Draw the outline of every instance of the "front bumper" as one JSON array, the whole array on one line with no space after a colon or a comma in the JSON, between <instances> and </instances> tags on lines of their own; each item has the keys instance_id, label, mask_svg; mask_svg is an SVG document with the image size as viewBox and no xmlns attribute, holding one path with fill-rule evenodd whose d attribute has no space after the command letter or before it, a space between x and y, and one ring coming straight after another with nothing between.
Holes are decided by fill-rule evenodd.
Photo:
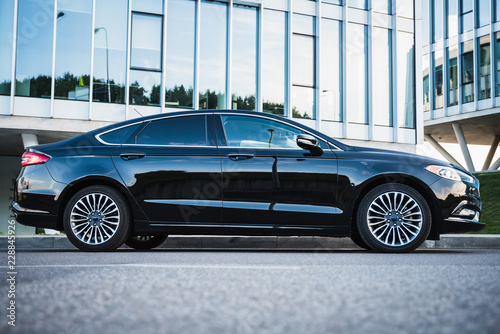
<instances>
[{"instance_id":1,"label":"front bumper","mask_svg":"<svg viewBox=\"0 0 500 334\"><path fill-rule=\"evenodd\" d=\"M474 220L462 219L457 219L453 217L444 220L442 228L442 234L453 233L474 232L482 230L486 225L486 224Z\"/></svg>"}]
</instances>

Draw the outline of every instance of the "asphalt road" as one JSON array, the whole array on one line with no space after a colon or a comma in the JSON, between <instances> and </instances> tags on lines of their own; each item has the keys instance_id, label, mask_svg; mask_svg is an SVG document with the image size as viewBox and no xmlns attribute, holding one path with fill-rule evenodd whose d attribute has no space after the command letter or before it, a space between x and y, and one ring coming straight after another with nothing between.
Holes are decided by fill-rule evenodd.
<instances>
[{"instance_id":1,"label":"asphalt road","mask_svg":"<svg viewBox=\"0 0 500 334\"><path fill-rule=\"evenodd\" d=\"M165 251L141 252L121 250L114 253L49 252L25 251L16 253L16 328L7 324L9 283L6 253L0 266L4 276L0 285L1 333L221 333L475 333L500 333L500 250L425 250L409 254L379 254L363 251L303 252Z\"/></svg>"}]
</instances>

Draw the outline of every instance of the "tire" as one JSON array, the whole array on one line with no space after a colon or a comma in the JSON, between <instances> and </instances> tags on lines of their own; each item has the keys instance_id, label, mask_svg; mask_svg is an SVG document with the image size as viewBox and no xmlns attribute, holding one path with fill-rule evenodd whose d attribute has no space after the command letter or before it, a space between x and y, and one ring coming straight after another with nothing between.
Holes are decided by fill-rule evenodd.
<instances>
[{"instance_id":1,"label":"tire","mask_svg":"<svg viewBox=\"0 0 500 334\"><path fill-rule=\"evenodd\" d=\"M133 235L124 243L128 246L135 249L141 250L145 250L155 248L159 246L167 239L168 235L141 236Z\"/></svg>"},{"instance_id":2,"label":"tire","mask_svg":"<svg viewBox=\"0 0 500 334\"><path fill-rule=\"evenodd\" d=\"M354 231L352 235L351 234L351 239L355 244L361 248L368 250L372 250L363 240L359 234L354 234Z\"/></svg>"},{"instance_id":3,"label":"tire","mask_svg":"<svg viewBox=\"0 0 500 334\"><path fill-rule=\"evenodd\" d=\"M375 251L393 253L401 253L413 251L417 248L426 240L431 228L432 219L429 207L426 201L419 192L409 186L401 184L384 184L374 188L365 195L360 204L357 213L357 226L361 239L367 246Z\"/></svg>"},{"instance_id":4,"label":"tire","mask_svg":"<svg viewBox=\"0 0 500 334\"><path fill-rule=\"evenodd\" d=\"M115 250L123 244L130 236L132 229L130 210L128 204L123 195L111 187L103 186L90 186L79 191L71 197L65 209L63 219L63 225L67 236L71 243L81 250L86 251L111 251Z\"/></svg>"}]
</instances>

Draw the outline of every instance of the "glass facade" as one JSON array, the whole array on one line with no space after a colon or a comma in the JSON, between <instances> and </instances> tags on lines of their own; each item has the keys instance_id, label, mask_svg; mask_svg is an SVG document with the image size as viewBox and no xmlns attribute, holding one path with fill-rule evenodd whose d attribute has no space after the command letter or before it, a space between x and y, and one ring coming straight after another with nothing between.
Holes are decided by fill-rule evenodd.
<instances>
[{"instance_id":1,"label":"glass facade","mask_svg":"<svg viewBox=\"0 0 500 334\"><path fill-rule=\"evenodd\" d=\"M200 109L222 109L226 108L225 98L226 84L227 44L227 13L228 9L226 4L215 2L201 2L201 9L200 47L199 106Z\"/></svg>"},{"instance_id":2,"label":"glass facade","mask_svg":"<svg viewBox=\"0 0 500 334\"><path fill-rule=\"evenodd\" d=\"M476 17L477 27L482 27L491 23L490 14L491 16L490 6L490 1L492 0L476 0L476 7L477 13ZM493 1L497 1L499 0L495 0Z\"/></svg>"},{"instance_id":3,"label":"glass facade","mask_svg":"<svg viewBox=\"0 0 500 334\"><path fill-rule=\"evenodd\" d=\"M16 51L16 78L15 95L20 96L47 98L51 98L52 66L53 49L54 3L52 0L19 0L18 11L18 25L17 29L18 33Z\"/></svg>"},{"instance_id":4,"label":"glass facade","mask_svg":"<svg viewBox=\"0 0 500 334\"><path fill-rule=\"evenodd\" d=\"M2 13L0 20L0 45L3 45L0 49L0 95L10 95L11 91L12 56L12 51L13 45L12 38L14 26L14 1L0 1L0 13Z\"/></svg>"},{"instance_id":5,"label":"glass facade","mask_svg":"<svg viewBox=\"0 0 500 334\"><path fill-rule=\"evenodd\" d=\"M422 58L422 67L423 89L423 111L429 111L430 109L430 90L429 69L429 55L424 55Z\"/></svg>"},{"instance_id":6,"label":"glass facade","mask_svg":"<svg viewBox=\"0 0 500 334\"><path fill-rule=\"evenodd\" d=\"M287 13L273 10L263 10L263 29L262 76L262 91L263 111L269 113L280 115L285 115L286 73L287 35Z\"/></svg>"},{"instance_id":7,"label":"glass facade","mask_svg":"<svg viewBox=\"0 0 500 334\"><path fill-rule=\"evenodd\" d=\"M372 51L373 57L372 61L374 65L373 68L373 78L376 78L376 84L373 84L373 121L374 125L392 126L392 79L391 60L392 46L391 40L392 31L388 29L374 27L372 35L373 41L373 47Z\"/></svg>"},{"instance_id":8,"label":"glass facade","mask_svg":"<svg viewBox=\"0 0 500 334\"><path fill-rule=\"evenodd\" d=\"M90 77L91 55L92 25L92 0L69 0L58 2L56 25L56 43L55 66L55 82L54 95L56 99L62 99L81 100L88 101L90 96Z\"/></svg>"},{"instance_id":9,"label":"glass facade","mask_svg":"<svg viewBox=\"0 0 500 334\"><path fill-rule=\"evenodd\" d=\"M460 0L461 16L461 32L464 32L472 30L474 26L473 7L473 1L475 0Z\"/></svg>"},{"instance_id":10,"label":"glass facade","mask_svg":"<svg viewBox=\"0 0 500 334\"><path fill-rule=\"evenodd\" d=\"M478 58L479 70L479 76L478 80L479 88L479 100L487 99L491 97L491 66L490 43L490 36L486 35L478 39L478 45L479 53L478 51L479 60Z\"/></svg>"},{"instance_id":11,"label":"glass facade","mask_svg":"<svg viewBox=\"0 0 500 334\"><path fill-rule=\"evenodd\" d=\"M372 1L372 9L377 12L388 14L392 14L392 0L375 0L377 1Z\"/></svg>"},{"instance_id":12,"label":"glass facade","mask_svg":"<svg viewBox=\"0 0 500 334\"><path fill-rule=\"evenodd\" d=\"M176 0L169 0L167 4L167 37L165 77L165 106L179 108L193 108L194 104L193 97L194 85L195 41L196 1ZM183 27L183 29L178 29L178 27Z\"/></svg>"},{"instance_id":13,"label":"glass facade","mask_svg":"<svg viewBox=\"0 0 500 334\"><path fill-rule=\"evenodd\" d=\"M397 87L398 114L399 126L406 128L415 128L415 116L414 79L414 61L415 57L414 42L414 35L408 32L398 31L397 34L397 78L398 82Z\"/></svg>"},{"instance_id":14,"label":"glass facade","mask_svg":"<svg viewBox=\"0 0 500 334\"><path fill-rule=\"evenodd\" d=\"M500 32L497 32L496 35L496 82L496 96L500 96Z\"/></svg>"},{"instance_id":15,"label":"glass facade","mask_svg":"<svg viewBox=\"0 0 500 334\"><path fill-rule=\"evenodd\" d=\"M349 122L367 124L368 119L367 110L367 60L367 34L368 28L364 25L352 23L348 23L347 28L347 38L346 42L347 48L347 65L346 69L347 81L347 110Z\"/></svg>"},{"instance_id":16,"label":"glass facade","mask_svg":"<svg viewBox=\"0 0 500 334\"><path fill-rule=\"evenodd\" d=\"M446 0L447 18L447 37L452 37L457 35L458 33L458 11L457 4L458 6L457 0Z\"/></svg>"},{"instance_id":17,"label":"glass facade","mask_svg":"<svg viewBox=\"0 0 500 334\"><path fill-rule=\"evenodd\" d=\"M461 61L462 71L461 75L462 84L461 82L462 92L462 103L474 102L474 68L473 45L473 41L469 41L462 44L462 52Z\"/></svg>"},{"instance_id":18,"label":"glass facade","mask_svg":"<svg viewBox=\"0 0 500 334\"><path fill-rule=\"evenodd\" d=\"M342 105L341 78L342 80L341 71L342 67L340 49L341 51L341 22L336 20L323 19L321 28L323 34L321 49L321 74L320 78L321 82L321 101L322 119L333 121L342 121Z\"/></svg>"},{"instance_id":19,"label":"glass facade","mask_svg":"<svg viewBox=\"0 0 500 334\"><path fill-rule=\"evenodd\" d=\"M433 53L434 57L433 62L433 71L434 75L433 78L434 88L433 86L434 97L433 101L434 101L433 109L438 109L443 108L443 103L444 99L443 94L443 51L441 50Z\"/></svg>"},{"instance_id":20,"label":"glass facade","mask_svg":"<svg viewBox=\"0 0 500 334\"><path fill-rule=\"evenodd\" d=\"M447 95L448 102L448 106L453 106L458 104L458 46L453 46L448 49L447 55L448 73L448 97Z\"/></svg>"},{"instance_id":21,"label":"glass facade","mask_svg":"<svg viewBox=\"0 0 500 334\"><path fill-rule=\"evenodd\" d=\"M429 23L431 19L430 15L423 15L422 20L422 45L424 46L429 45L429 39L430 41L429 34ZM429 2L427 1L423 1L422 4L422 9L423 13L430 13L429 10Z\"/></svg>"},{"instance_id":22,"label":"glass facade","mask_svg":"<svg viewBox=\"0 0 500 334\"><path fill-rule=\"evenodd\" d=\"M433 3L432 8L432 30L433 42L435 42L443 38L443 0L433 0L432 3Z\"/></svg>"},{"instance_id":23,"label":"glass facade","mask_svg":"<svg viewBox=\"0 0 500 334\"><path fill-rule=\"evenodd\" d=\"M415 18L414 17L414 1L412 0L396 0L396 9L397 15L403 17L411 19Z\"/></svg>"}]
</instances>

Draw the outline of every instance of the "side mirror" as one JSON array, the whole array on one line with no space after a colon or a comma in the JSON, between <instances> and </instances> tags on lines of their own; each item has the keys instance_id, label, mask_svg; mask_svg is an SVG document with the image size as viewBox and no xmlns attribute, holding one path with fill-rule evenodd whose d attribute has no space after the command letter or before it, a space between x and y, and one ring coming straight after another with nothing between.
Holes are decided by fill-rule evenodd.
<instances>
[{"instance_id":1,"label":"side mirror","mask_svg":"<svg viewBox=\"0 0 500 334\"><path fill-rule=\"evenodd\" d=\"M310 155L315 156L320 156L324 154L324 151L319 147L319 143L317 139L310 135L306 134L299 134L296 139L297 145L303 149L310 151Z\"/></svg>"}]
</instances>

